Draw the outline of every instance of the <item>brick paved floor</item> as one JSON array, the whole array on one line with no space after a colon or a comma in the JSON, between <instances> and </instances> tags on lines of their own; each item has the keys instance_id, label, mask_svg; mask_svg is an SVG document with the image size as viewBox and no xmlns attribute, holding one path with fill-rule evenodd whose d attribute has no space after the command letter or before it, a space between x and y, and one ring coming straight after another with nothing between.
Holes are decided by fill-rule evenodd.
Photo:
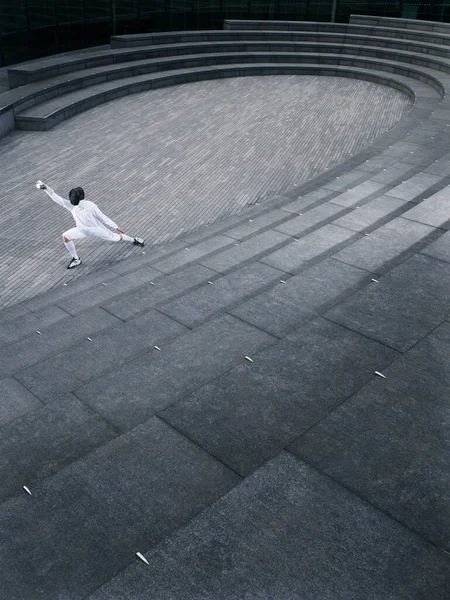
<instances>
[{"instance_id":1,"label":"brick paved floor","mask_svg":"<svg viewBox=\"0 0 450 600\"><path fill-rule=\"evenodd\" d=\"M0 194L1 254L0 275L1 279L0 306L5 307L31 297L56 285L79 277L140 252L134 246L86 240L78 245L85 265L74 273L64 270L69 258L61 242L60 233L73 225L72 217L33 186L37 179L43 179L63 196L75 185L84 186L87 195L130 234L144 236L149 246L156 246L175 239L199 227L240 211L248 204L262 202L294 185L307 180L362 148L396 123L410 106L410 100L395 90L366 82L326 77L269 76L238 78L189 84L144 93L117 100L81 114L46 133L15 132L0 141L0 170L3 182Z\"/></svg>"}]
</instances>

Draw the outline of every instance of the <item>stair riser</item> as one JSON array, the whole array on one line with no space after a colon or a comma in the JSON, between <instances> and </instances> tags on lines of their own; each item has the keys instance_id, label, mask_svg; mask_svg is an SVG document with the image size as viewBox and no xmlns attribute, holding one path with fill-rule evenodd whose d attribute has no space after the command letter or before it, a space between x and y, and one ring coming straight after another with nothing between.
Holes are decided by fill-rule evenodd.
<instances>
[{"instance_id":1,"label":"stair riser","mask_svg":"<svg viewBox=\"0 0 450 600\"><path fill-rule=\"evenodd\" d=\"M241 64L245 62L260 63L278 62L287 63L318 64L346 66L359 66L363 68L372 67L374 63L366 63L360 55L346 58L341 54L335 56L324 54L318 54L303 55L286 53L282 55L267 54L263 55L243 54L219 55L215 57L203 57L176 59L162 63L140 65L132 68L95 75L62 84L58 84L39 93L19 105L14 112L18 114L31 107L63 94L87 87L122 78L171 70L202 67L206 65L225 64ZM439 65L443 67L442 72L450 72L450 66ZM384 71L389 69L377 64L376 68ZM426 58L423 62L423 66L430 66ZM404 59L408 64L412 64L405 55Z\"/></svg>"},{"instance_id":2,"label":"stair riser","mask_svg":"<svg viewBox=\"0 0 450 600\"><path fill-rule=\"evenodd\" d=\"M63 64L60 63L33 71L19 67L15 67L8 69L9 84L11 89L20 86L68 73L109 64L116 64L132 60L136 60L174 55L190 52L195 48L195 53L228 51L226 47L222 50L216 46L209 50L208 45L227 43L235 41L240 51L258 51L245 43L252 42L266 44L305 42L320 44L327 43L369 45L419 52L425 50L419 45L414 46L414 41L406 38L405 32L400 31L398 35L392 35L391 31L384 32L383 28L369 32L367 27L360 27L361 32L356 29L360 26L353 26L348 35L337 27L326 31L321 28L320 32L305 28L304 32L263 31L210 32L201 36L193 33L184 40L187 44L182 48L152 48L151 45L157 45L181 44L181 34L173 34L170 42L161 38L153 43L148 41L137 50L124 53L112 53L105 56L70 60ZM445 57L449 56L450 52L436 48L425 49L427 54ZM373 36L391 37L395 39L380 40L373 39ZM270 51L287 51L281 47L270 47ZM404 40L404 45L398 42L399 38ZM422 42L431 42L431 40L423 39ZM198 46L199 42L208 46ZM113 43L112 48L117 48ZM186 38L186 33L182 37Z\"/></svg>"},{"instance_id":3,"label":"stair riser","mask_svg":"<svg viewBox=\"0 0 450 600\"><path fill-rule=\"evenodd\" d=\"M382 17L366 15L350 15L350 24L375 26L388 27L403 28L408 31L417 31L439 33L450 35L450 24L442 22L436 22L417 19L410 19L387 17Z\"/></svg>"},{"instance_id":4,"label":"stair riser","mask_svg":"<svg viewBox=\"0 0 450 600\"><path fill-rule=\"evenodd\" d=\"M14 111L16 115L36 105L61 95L69 93L86 87L124 78L170 70L201 67L206 65L225 64L240 64L246 62L273 62L313 64L330 64L367 67L371 68L373 64L364 64L364 56L370 59L389 60L397 60L408 65L415 65L437 70L441 72L450 73L450 61L447 66L444 61L431 59L426 57L422 59L405 54L401 55L382 50L372 50L368 48L361 48L332 45L321 47L311 45L303 48L304 54L287 52L276 54L272 52L258 55L242 53L223 54L219 52L216 56L203 56L178 58L128 67L116 68L112 66L112 71L78 77L76 79L53 85L24 97L15 104ZM389 70L378 65L380 70ZM229 49L219 47L222 52ZM443 88L432 84L438 90ZM334 58L330 52L335 52Z\"/></svg>"},{"instance_id":5,"label":"stair riser","mask_svg":"<svg viewBox=\"0 0 450 600\"><path fill-rule=\"evenodd\" d=\"M265 66L241 65L237 67L223 67L201 72L192 72L163 76L146 81L135 83L104 92L100 92L88 98L77 101L71 105L63 108L46 117L32 117L20 115L15 115L16 129L26 130L43 131L50 129L64 120L79 113L114 99L131 94L174 85L196 81L226 77L273 75L307 75L346 76L374 82L390 86L400 90L414 100L414 92L409 88L388 77L384 78L374 73L373 76L369 73L341 70L337 70L331 66L297 65L287 66L279 63L272 65L263 64ZM436 79L435 84L439 85Z\"/></svg>"}]
</instances>

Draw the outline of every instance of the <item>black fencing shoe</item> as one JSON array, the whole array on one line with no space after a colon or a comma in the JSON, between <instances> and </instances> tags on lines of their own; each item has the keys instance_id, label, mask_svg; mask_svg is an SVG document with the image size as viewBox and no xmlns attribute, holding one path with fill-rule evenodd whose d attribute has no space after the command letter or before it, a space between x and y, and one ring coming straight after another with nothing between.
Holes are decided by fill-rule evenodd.
<instances>
[{"instance_id":1,"label":"black fencing shoe","mask_svg":"<svg viewBox=\"0 0 450 600\"><path fill-rule=\"evenodd\" d=\"M142 247L144 247L144 240L141 238L135 237L134 240L133 244Z\"/></svg>"},{"instance_id":2,"label":"black fencing shoe","mask_svg":"<svg viewBox=\"0 0 450 600\"><path fill-rule=\"evenodd\" d=\"M81 259L77 258L79 259L72 258L72 259L67 267L67 269L71 269L78 266L82 264L82 263Z\"/></svg>"}]
</instances>

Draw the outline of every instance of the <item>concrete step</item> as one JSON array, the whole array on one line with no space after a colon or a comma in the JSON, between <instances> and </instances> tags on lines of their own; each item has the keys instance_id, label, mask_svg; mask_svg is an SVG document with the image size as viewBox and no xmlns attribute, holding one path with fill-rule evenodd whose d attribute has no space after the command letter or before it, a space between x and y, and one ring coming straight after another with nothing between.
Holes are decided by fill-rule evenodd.
<instances>
[{"instance_id":1,"label":"concrete step","mask_svg":"<svg viewBox=\"0 0 450 600\"><path fill-rule=\"evenodd\" d=\"M374 35L370 36L356 34L305 32L293 40L266 39L262 33L259 40L212 40L205 42L182 43L145 47L138 49L121 49L101 50L87 57L67 57L55 59L46 59L7 69L11 89L32 83L82 71L91 71L98 68L111 68L111 72L117 69L124 63L129 64L150 59L205 53L210 54L225 52L293 52L318 51L317 45L329 52L335 46L359 49L362 53L369 48L394 50L444 58L450 57L450 50L448 46L408 40L388 38Z\"/></svg>"},{"instance_id":2,"label":"concrete step","mask_svg":"<svg viewBox=\"0 0 450 600\"><path fill-rule=\"evenodd\" d=\"M0 325L0 344L11 344L29 335L34 333L38 335L47 328L60 321L71 318L69 313L58 307L54 306L50 306L38 312L33 313L31 312L25 315L20 316L14 320Z\"/></svg>"},{"instance_id":3,"label":"concrete step","mask_svg":"<svg viewBox=\"0 0 450 600\"><path fill-rule=\"evenodd\" d=\"M445 24L426 21L410 20L417 27L405 27L405 19L394 19L390 22L381 17L369 17L366 22L366 17L359 18L352 15L349 24L316 23L297 21L242 20L224 20L224 29L235 32L243 31L274 32L285 32L294 33L298 31L311 31L326 32L335 31L351 33L357 32L367 36L376 35L395 38L449 45L450 39L450 30ZM439 29L439 25L444 26ZM354 28L362 28L357 30Z\"/></svg>"},{"instance_id":4,"label":"concrete step","mask_svg":"<svg viewBox=\"0 0 450 600\"><path fill-rule=\"evenodd\" d=\"M0 379L8 377L21 369L43 360L87 338L100 331L121 323L118 318L95 306L92 310L86 311L81 315L60 321L47 328L40 337L35 332L14 343L0 349Z\"/></svg>"},{"instance_id":5,"label":"concrete step","mask_svg":"<svg viewBox=\"0 0 450 600\"><path fill-rule=\"evenodd\" d=\"M408 30L403 27L382 27L370 25L344 24L317 22L307 22L297 21L293 22L279 21L244 21L224 20L224 31L171 32L154 34L136 34L111 37L111 48L135 48L144 46L170 44L184 42L202 42L214 39L219 40L230 39L230 36L244 35L248 39L260 39L255 36L263 34L268 40L273 36L280 36L276 39L295 39L291 36L308 33L324 33L358 34L368 36L373 35L401 39L406 39L450 46L450 35L444 33ZM233 39L240 39L238 36Z\"/></svg>"},{"instance_id":6,"label":"concrete step","mask_svg":"<svg viewBox=\"0 0 450 600\"><path fill-rule=\"evenodd\" d=\"M221 278L215 279L212 286L206 283L174 300L168 300L176 294L172 293L165 302L160 302L157 310L151 310L118 326L94 336L91 342L86 340L34 366L29 367L15 374L15 378L44 402L52 402L105 373L113 371L156 346L166 345L196 327L249 297L268 288L283 275L275 269L256 263Z\"/></svg>"},{"instance_id":7,"label":"concrete step","mask_svg":"<svg viewBox=\"0 0 450 600\"><path fill-rule=\"evenodd\" d=\"M399 88L413 98L414 79L418 79L431 85L439 91L443 89L448 77L441 74L437 77L436 72L431 69L405 66L395 62L376 59L364 59L357 57L344 57L340 55L286 54L276 58L274 63L266 63L267 55L250 54L243 56L229 56L219 55L208 61L205 56L196 58L197 63L216 61L216 66L200 66L175 70L169 72L128 77L125 81L115 81L104 83L55 98L20 113L15 118L17 128L27 130L47 130L66 119L78 113L118 97L151 89L211 78L271 74L320 74L332 76L345 76L356 77ZM298 64L277 62L282 58ZM245 63L233 64L239 59ZM188 59L185 64L193 63Z\"/></svg>"},{"instance_id":8,"label":"concrete step","mask_svg":"<svg viewBox=\"0 0 450 600\"><path fill-rule=\"evenodd\" d=\"M258 56L258 61L267 62L307 62L309 54L317 56L326 55L367 57L417 65L446 73L450 72L450 50L442 57L431 57L426 54L426 48L414 50L406 45L403 49L381 48L351 44L345 39L340 43L297 43L275 44L262 42L241 44L233 43L192 45L188 47L174 48L164 56L157 56L162 51L154 52L154 56L124 61L117 64L108 64L79 70L74 73L56 76L45 80L45 88L36 84L26 89L21 89L21 93L29 93L30 100L36 104L53 96L59 96L86 87L118 79L149 73L213 64L227 64L231 62L246 62L249 56ZM28 105L24 101L15 108L16 115L26 109ZM41 94L45 91L44 98Z\"/></svg>"},{"instance_id":9,"label":"concrete step","mask_svg":"<svg viewBox=\"0 0 450 600\"><path fill-rule=\"evenodd\" d=\"M390 17L384 17L368 15L350 15L350 24L360 24L365 25L392 27L409 31L419 31L437 33L442 33L450 35L450 24L445 22L437 22L417 19L413 19Z\"/></svg>"}]
</instances>

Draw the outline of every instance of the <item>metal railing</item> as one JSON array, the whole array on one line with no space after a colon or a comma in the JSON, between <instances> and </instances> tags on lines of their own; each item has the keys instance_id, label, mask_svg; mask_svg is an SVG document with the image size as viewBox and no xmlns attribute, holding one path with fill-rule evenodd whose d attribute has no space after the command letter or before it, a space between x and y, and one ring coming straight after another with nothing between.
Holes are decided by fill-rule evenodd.
<instances>
[{"instance_id":1,"label":"metal railing","mask_svg":"<svg viewBox=\"0 0 450 600\"><path fill-rule=\"evenodd\" d=\"M131 33L209 29L222 29L224 19L277 19L286 20L348 22L350 14L364 14L450 22L450 0L429 0L425 2L418 0L254 0L0 0L0 67L48 55L109 43L109 36Z\"/></svg>"}]
</instances>

